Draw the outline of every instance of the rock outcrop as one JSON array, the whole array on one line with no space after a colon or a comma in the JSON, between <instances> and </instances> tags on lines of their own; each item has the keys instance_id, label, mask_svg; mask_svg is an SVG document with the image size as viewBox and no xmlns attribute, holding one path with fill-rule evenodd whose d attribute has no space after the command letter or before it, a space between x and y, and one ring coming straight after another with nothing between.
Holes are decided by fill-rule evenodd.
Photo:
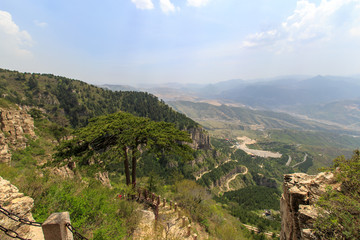
<instances>
[{"instance_id":1,"label":"rock outcrop","mask_svg":"<svg viewBox=\"0 0 360 240\"><path fill-rule=\"evenodd\" d=\"M50 168L50 172L54 175L57 176L59 176L64 179L73 179L75 175L73 171L67 166L64 166L60 167Z\"/></svg>"},{"instance_id":2,"label":"rock outcrop","mask_svg":"<svg viewBox=\"0 0 360 240\"><path fill-rule=\"evenodd\" d=\"M340 189L340 184L336 183L334 177L333 173L327 172L323 172L316 175L309 175L302 173L289 174L284 176L283 193L280 204L281 217L282 221L281 226L281 233L280 240L287 240L310 239L317 239L312 232L313 224L317 216L317 209L314 204L325 191L327 186L330 186L335 189Z\"/></svg>"},{"instance_id":3,"label":"rock outcrop","mask_svg":"<svg viewBox=\"0 0 360 240\"><path fill-rule=\"evenodd\" d=\"M211 149L210 140L210 136L201 128L192 128L187 130L190 134L190 136L193 141L193 142L189 144L194 150L202 149L206 150L207 149Z\"/></svg>"},{"instance_id":4,"label":"rock outcrop","mask_svg":"<svg viewBox=\"0 0 360 240\"><path fill-rule=\"evenodd\" d=\"M112 188L111 183L110 181L108 172L107 171L105 172L99 172L95 174L95 178L101 182L101 184L107 187Z\"/></svg>"},{"instance_id":5,"label":"rock outcrop","mask_svg":"<svg viewBox=\"0 0 360 240\"><path fill-rule=\"evenodd\" d=\"M17 187L13 186L10 182L0 177L0 206L12 213L13 213L22 218L30 221L34 221L31 212L32 207L33 209L34 200L31 198L18 191ZM0 225L6 228L14 231L18 233L20 237L28 239L44 240L41 227L31 226L15 221L9 218L5 214L0 213ZM5 235L4 232L0 231L0 240L7 240L14 239Z\"/></svg>"},{"instance_id":6,"label":"rock outcrop","mask_svg":"<svg viewBox=\"0 0 360 240\"><path fill-rule=\"evenodd\" d=\"M0 162L8 163L9 164L11 160L11 156L10 149L21 149L25 148L28 140L26 136L32 138L36 137L34 130L34 123L33 119L26 111L20 107L17 109L14 108L10 109L0 109L0 130L1 128L0 137Z\"/></svg>"}]
</instances>

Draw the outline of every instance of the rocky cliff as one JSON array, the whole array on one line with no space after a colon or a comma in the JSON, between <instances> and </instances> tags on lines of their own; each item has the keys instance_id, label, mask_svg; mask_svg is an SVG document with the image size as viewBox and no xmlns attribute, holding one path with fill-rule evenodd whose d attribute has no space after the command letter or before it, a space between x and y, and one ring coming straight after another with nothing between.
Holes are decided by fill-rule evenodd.
<instances>
[{"instance_id":1,"label":"rocky cliff","mask_svg":"<svg viewBox=\"0 0 360 240\"><path fill-rule=\"evenodd\" d=\"M309 175L302 173L289 174L284 176L283 193L280 204L281 217L282 221L281 226L281 240L315 239L317 239L312 232L313 223L317 216L317 210L314 204L325 191L327 186L331 186L335 189L337 189L341 186L335 182L334 175L329 172L323 172L316 175Z\"/></svg>"},{"instance_id":2,"label":"rocky cliff","mask_svg":"<svg viewBox=\"0 0 360 240\"><path fill-rule=\"evenodd\" d=\"M192 148L196 150L201 149L205 149L203 150L209 149L211 148L210 141L210 137L202 128L198 127L199 128L192 128L187 130L190 134L190 136L193 141L193 142L189 144Z\"/></svg>"},{"instance_id":3,"label":"rocky cliff","mask_svg":"<svg viewBox=\"0 0 360 240\"><path fill-rule=\"evenodd\" d=\"M33 216L32 218L31 210L33 207L34 200L28 196L24 196L24 194L19 192L17 188L8 181L0 177L0 206L12 213L13 213L22 218L30 221L34 221ZM41 227L31 226L15 221L9 218L4 214L0 212L0 225L6 228L17 232L19 236L26 239L43 240L43 236ZM3 231L0 231L0 239L5 240L14 239L5 235Z\"/></svg>"},{"instance_id":4,"label":"rocky cliff","mask_svg":"<svg viewBox=\"0 0 360 240\"><path fill-rule=\"evenodd\" d=\"M33 118L29 115L25 109L19 107L17 110L16 108L6 109L0 108L0 162L8 163L9 164L11 160L11 156L10 149L20 149L25 148L28 140L27 136L31 138L35 138L34 125Z\"/></svg>"}]
</instances>

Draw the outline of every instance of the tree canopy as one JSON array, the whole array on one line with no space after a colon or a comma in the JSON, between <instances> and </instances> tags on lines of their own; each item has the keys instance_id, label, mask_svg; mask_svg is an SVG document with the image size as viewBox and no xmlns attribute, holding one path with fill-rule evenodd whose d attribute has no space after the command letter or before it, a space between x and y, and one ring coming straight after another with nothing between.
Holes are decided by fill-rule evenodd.
<instances>
[{"instance_id":1,"label":"tree canopy","mask_svg":"<svg viewBox=\"0 0 360 240\"><path fill-rule=\"evenodd\" d=\"M73 156L80 156L86 154L90 156L96 153L100 153L105 152L114 154L122 158L125 167L126 183L130 185L130 167L131 171L132 184L136 185L136 169L137 161L143 151L151 152L160 158L164 158L168 154L174 154L182 156L185 159L190 159L192 156L192 150L189 145L183 143L192 142L188 133L177 129L174 124L163 122L156 122L146 118L133 116L132 114L123 112L116 113L102 116L91 119L88 125L75 131L73 139L62 142L55 156L59 159L69 158ZM132 166L128 165L131 159ZM101 159L103 162L107 159Z\"/></svg>"}]
</instances>

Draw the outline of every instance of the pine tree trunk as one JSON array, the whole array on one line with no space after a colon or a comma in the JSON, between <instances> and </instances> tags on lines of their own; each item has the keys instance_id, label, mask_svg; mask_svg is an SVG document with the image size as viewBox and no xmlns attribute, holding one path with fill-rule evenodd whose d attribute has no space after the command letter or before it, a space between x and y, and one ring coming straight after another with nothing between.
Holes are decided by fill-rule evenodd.
<instances>
[{"instance_id":1,"label":"pine tree trunk","mask_svg":"<svg viewBox=\"0 0 360 240\"><path fill-rule=\"evenodd\" d=\"M133 150L132 153L132 182L134 189L136 186L136 170L137 162L136 155L136 151Z\"/></svg>"},{"instance_id":2,"label":"pine tree trunk","mask_svg":"<svg viewBox=\"0 0 360 240\"><path fill-rule=\"evenodd\" d=\"M130 173L129 166L128 153L127 149L128 150L126 146L123 147L124 155L124 164L126 179L126 185L130 185Z\"/></svg>"}]
</instances>

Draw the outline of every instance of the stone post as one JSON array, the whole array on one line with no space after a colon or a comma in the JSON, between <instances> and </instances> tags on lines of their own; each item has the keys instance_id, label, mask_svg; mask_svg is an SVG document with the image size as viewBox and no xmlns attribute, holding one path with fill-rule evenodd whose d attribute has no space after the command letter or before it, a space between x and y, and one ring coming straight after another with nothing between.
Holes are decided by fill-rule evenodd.
<instances>
[{"instance_id":1,"label":"stone post","mask_svg":"<svg viewBox=\"0 0 360 240\"><path fill-rule=\"evenodd\" d=\"M187 229L187 236L190 236L191 234L191 224L188 224Z\"/></svg>"},{"instance_id":2,"label":"stone post","mask_svg":"<svg viewBox=\"0 0 360 240\"><path fill-rule=\"evenodd\" d=\"M163 198L163 207L167 206L166 205L166 198Z\"/></svg>"},{"instance_id":3,"label":"stone post","mask_svg":"<svg viewBox=\"0 0 360 240\"><path fill-rule=\"evenodd\" d=\"M141 198L141 191L142 190L138 189L138 198L139 202Z\"/></svg>"},{"instance_id":4,"label":"stone post","mask_svg":"<svg viewBox=\"0 0 360 240\"><path fill-rule=\"evenodd\" d=\"M197 234L194 234L193 236L193 240L197 240Z\"/></svg>"},{"instance_id":5,"label":"stone post","mask_svg":"<svg viewBox=\"0 0 360 240\"><path fill-rule=\"evenodd\" d=\"M60 213L54 213L49 216L46 221L42 224L42 228L45 240L73 240L73 234L67 229L66 224L69 223L70 225L70 217L69 212L62 212Z\"/></svg>"},{"instance_id":6,"label":"stone post","mask_svg":"<svg viewBox=\"0 0 360 240\"><path fill-rule=\"evenodd\" d=\"M156 205L155 208L155 220L157 221L158 220L159 210L159 205Z\"/></svg>"},{"instance_id":7,"label":"stone post","mask_svg":"<svg viewBox=\"0 0 360 240\"><path fill-rule=\"evenodd\" d=\"M184 215L182 218L182 226L185 227L185 225L186 217Z\"/></svg>"},{"instance_id":8,"label":"stone post","mask_svg":"<svg viewBox=\"0 0 360 240\"><path fill-rule=\"evenodd\" d=\"M176 213L177 210L177 203L174 203L174 209Z\"/></svg>"},{"instance_id":9,"label":"stone post","mask_svg":"<svg viewBox=\"0 0 360 240\"><path fill-rule=\"evenodd\" d=\"M144 189L144 199L146 202L147 198L147 191L148 190Z\"/></svg>"}]
</instances>

